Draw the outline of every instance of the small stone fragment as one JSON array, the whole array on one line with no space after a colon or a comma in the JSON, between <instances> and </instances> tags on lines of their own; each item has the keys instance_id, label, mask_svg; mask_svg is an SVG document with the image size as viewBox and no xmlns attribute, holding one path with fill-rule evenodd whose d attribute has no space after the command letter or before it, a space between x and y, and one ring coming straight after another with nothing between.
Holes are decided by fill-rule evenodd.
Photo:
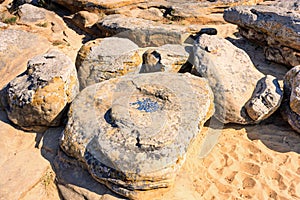
<instances>
[{"instance_id":1,"label":"small stone fragment","mask_svg":"<svg viewBox=\"0 0 300 200\"><path fill-rule=\"evenodd\" d=\"M281 90L277 79L271 75L267 75L267 76L259 80L251 98L246 104L245 107L249 116L255 121L257 122L263 120L267 118L276 111L279 107L283 96L283 92Z\"/></svg>"}]
</instances>

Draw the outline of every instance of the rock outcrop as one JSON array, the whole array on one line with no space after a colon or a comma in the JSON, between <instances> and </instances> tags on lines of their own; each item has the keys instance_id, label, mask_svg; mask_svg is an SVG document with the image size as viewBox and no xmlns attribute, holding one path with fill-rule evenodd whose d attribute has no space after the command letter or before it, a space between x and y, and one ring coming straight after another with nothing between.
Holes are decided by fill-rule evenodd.
<instances>
[{"instance_id":1,"label":"rock outcrop","mask_svg":"<svg viewBox=\"0 0 300 200\"><path fill-rule=\"evenodd\" d=\"M254 115L262 115L261 110L256 110L254 114L250 112L253 119L250 118L245 108L245 104L249 101L253 93L259 93L260 91L254 92L258 81L265 76L255 68L248 55L243 50L236 47L228 41L217 36L211 36L204 34L195 41L194 48L194 62L195 68L200 75L208 79L210 85L214 93L215 99L215 117L223 123L235 123L244 124L253 123L260 119L259 117L254 117ZM266 116L274 112L281 102L274 98L268 106L264 112ZM267 84L267 91L272 92L272 95L276 96L277 90L280 90L279 85L274 82L272 82L269 89ZM257 87L261 87L259 83Z\"/></svg>"},{"instance_id":2,"label":"rock outcrop","mask_svg":"<svg viewBox=\"0 0 300 200\"><path fill-rule=\"evenodd\" d=\"M104 184L117 193L130 198L134 198L139 194L147 190L170 187L173 183L175 176L185 159L185 155L191 142L197 137L203 124L213 113L213 95L208 84L205 79L186 74L164 73L129 75L110 80L87 87L76 97L71 106L69 114L69 120L64 132L61 144L62 149L69 155L74 157L86 164L90 172L95 179Z\"/></svg>"},{"instance_id":3,"label":"rock outcrop","mask_svg":"<svg viewBox=\"0 0 300 200\"><path fill-rule=\"evenodd\" d=\"M78 71L78 76L81 90L90 85L106 80L127 74L136 70L142 62L142 59L139 54L139 49L137 45L131 41L127 39L119 38L107 38L94 40L87 43L82 46L78 54L76 61L76 67Z\"/></svg>"},{"instance_id":4,"label":"rock outcrop","mask_svg":"<svg viewBox=\"0 0 300 200\"><path fill-rule=\"evenodd\" d=\"M37 130L41 127L58 126L61 122L61 118L67 105L74 99L78 92L78 80L75 66L70 59L64 54L56 50L52 50L45 54L37 56L28 61L27 71L16 78L9 83L6 89L6 100L7 102L6 109L9 119L14 123L26 130Z\"/></svg>"},{"instance_id":5,"label":"rock outcrop","mask_svg":"<svg viewBox=\"0 0 300 200\"><path fill-rule=\"evenodd\" d=\"M225 8L237 5L252 5L264 1L262 0L252 0L248 1L240 0L228 0L206 1L201 0L201 1L196 0L186 1L162 0L154 1L132 0L99 0L101 1L91 0L87 1L81 0L53 0L53 2L61 5L72 11L73 13L84 10L95 13L100 13L108 15L113 14L121 14L129 17L133 17L156 21L161 21L162 23L166 23L170 21L177 22L206 24L219 24L225 22L214 13L222 13Z\"/></svg>"},{"instance_id":6,"label":"rock outcrop","mask_svg":"<svg viewBox=\"0 0 300 200\"><path fill-rule=\"evenodd\" d=\"M299 36L300 28L300 14L294 11L276 6L238 6L224 11L224 19L227 21L238 25L240 34L245 37L253 41L255 41L265 46L264 52L267 59L273 61L287 65L292 67L300 64L300 34Z\"/></svg>"},{"instance_id":7,"label":"rock outcrop","mask_svg":"<svg viewBox=\"0 0 300 200\"><path fill-rule=\"evenodd\" d=\"M297 66L288 71L285 77L284 78L284 94L285 98L283 104L283 117L286 119L293 129L300 133L300 66Z\"/></svg>"}]
</instances>

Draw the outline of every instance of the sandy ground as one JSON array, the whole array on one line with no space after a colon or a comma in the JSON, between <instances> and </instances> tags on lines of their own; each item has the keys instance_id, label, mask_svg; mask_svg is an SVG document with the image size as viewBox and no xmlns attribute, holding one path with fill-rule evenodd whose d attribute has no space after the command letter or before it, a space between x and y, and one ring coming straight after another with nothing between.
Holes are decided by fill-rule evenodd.
<instances>
[{"instance_id":1,"label":"sandy ground","mask_svg":"<svg viewBox=\"0 0 300 200\"><path fill-rule=\"evenodd\" d=\"M242 127L237 125L227 126L221 129L208 127L204 127L204 131L212 131L209 134L219 130L221 133L217 144L206 158L201 158L200 155L202 141L195 141L190 150L186 161L177 178L173 189L158 199L172 199L176 200L183 199L195 200L202 199L283 199L300 199L300 136L290 129L288 125L283 122L281 118L277 117L276 122L281 124L266 124Z\"/></svg>"}]
</instances>

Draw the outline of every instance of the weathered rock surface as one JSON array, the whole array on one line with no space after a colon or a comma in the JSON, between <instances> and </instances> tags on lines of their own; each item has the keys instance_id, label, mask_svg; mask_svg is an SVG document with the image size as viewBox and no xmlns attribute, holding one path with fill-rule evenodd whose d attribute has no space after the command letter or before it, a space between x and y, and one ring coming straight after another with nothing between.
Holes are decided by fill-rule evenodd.
<instances>
[{"instance_id":1,"label":"weathered rock surface","mask_svg":"<svg viewBox=\"0 0 300 200\"><path fill-rule=\"evenodd\" d=\"M275 6L238 6L224 11L224 19L227 21L238 25L241 35L249 39L260 43L265 46L264 52L267 59L273 61L291 66L295 66L300 64L300 34L299 36L300 28L300 14L291 10Z\"/></svg>"},{"instance_id":2,"label":"weathered rock surface","mask_svg":"<svg viewBox=\"0 0 300 200\"><path fill-rule=\"evenodd\" d=\"M48 50L50 44L47 39L43 37L26 31L20 30L7 29L5 30L1 30L0 33L0 74L5 74L5 78L0 78L0 90L10 81L26 69L26 64L28 60L37 54L41 54Z\"/></svg>"},{"instance_id":3,"label":"weathered rock surface","mask_svg":"<svg viewBox=\"0 0 300 200\"><path fill-rule=\"evenodd\" d=\"M217 36L211 36L204 34L194 43L194 64L197 71L200 75L207 78L215 96L215 109L216 107L215 117L223 123L234 123L245 124L255 122L248 115L245 108L245 105L252 95L257 83L264 75L255 68L248 55L243 50L236 47L228 41ZM278 107L278 102L273 104L269 109L273 111ZM266 90L272 91L276 88L276 83L272 83L275 84ZM258 115L262 114L256 113Z\"/></svg>"},{"instance_id":4,"label":"weathered rock surface","mask_svg":"<svg viewBox=\"0 0 300 200\"><path fill-rule=\"evenodd\" d=\"M6 89L7 104L6 109L9 119L14 123L27 130L33 130L40 126L56 126L60 124L63 112L67 104L72 102L78 92L78 80L75 66L70 59L64 54L56 50L52 50L45 54L37 56L28 61L27 71L22 74L10 82Z\"/></svg>"},{"instance_id":5,"label":"weathered rock surface","mask_svg":"<svg viewBox=\"0 0 300 200\"><path fill-rule=\"evenodd\" d=\"M295 130L299 133L300 133L300 66L297 66L288 71L285 77L284 78L284 87L285 99L283 105L283 109L285 109L283 113L288 122L292 127Z\"/></svg>"},{"instance_id":6,"label":"weathered rock surface","mask_svg":"<svg viewBox=\"0 0 300 200\"><path fill-rule=\"evenodd\" d=\"M94 178L116 192L124 196L132 198L146 190L166 188L172 185L176 174L185 159L185 155L192 140L197 137L203 124L213 113L213 95L205 79L186 74L160 73L129 75L90 86L83 90L72 103L69 114L69 119L60 145L66 153L85 163Z\"/></svg>"},{"instance_id":7,"label":"weathered rock surface","mask_svg":"<svg viewBox=\"0 0 300 200\"><path fill-rule=\"evenodd\" d=\"M252 96L250 100L246 103L245 107L248 114L254 121L260 121L266 119L278 109L281 103L283 95L283 93L280 88L280 86L277 79L271 75L267 75L267 76L259 80L254 91Z\"/></svg>"},{"instance_id":8,"label":"weathered rock surface","mask_svg":"<svg viewBox=\"0 0 300 200\"><path fill-rule=\"evenodd\" d=\"M177 72L181 69L183 65L187 64L188 62L192 62L189 58L193 50L191 45L184 45L168 44L160 47L150 47L144 52L142 56L143 60L143 63L140 70L140 73L145 73L162 71L169 72Z\"/></svg>"},{"instance_id":9,"label":"weathered rock surface","mask_svg":"<svg viewBox=\"0 0 300 200\"><path fill-rule=\"evenodd\" d=\"M184 27L170 25L166 25L158 24L150 20L141 19L132 17L128 17L118 14L110 15L101 20L97 25L100 30L106 36L111 36L118 37L127 38L131 40L139 46L141 47L154 46L160 46L166 44L181 44L188 38L189 34L186 32Z\"/></svg>"},{"instance_id":10,"label":"weathered rock surface","mask_svg":"<svg viewBox=\"0 0 300 200\"><path fill-rule=\"evenodd\" d=\"M127 74L136 70L142 62L142 60L139 54L139 49L137 45L127 39L119 38L113 38L107 38L94 40L87 43L82 46L78 54L76 62L76 67L78 71L78 76L80 84L80 89L83 89L88 86L108 79Z\"/></svg>"}]
</instances>

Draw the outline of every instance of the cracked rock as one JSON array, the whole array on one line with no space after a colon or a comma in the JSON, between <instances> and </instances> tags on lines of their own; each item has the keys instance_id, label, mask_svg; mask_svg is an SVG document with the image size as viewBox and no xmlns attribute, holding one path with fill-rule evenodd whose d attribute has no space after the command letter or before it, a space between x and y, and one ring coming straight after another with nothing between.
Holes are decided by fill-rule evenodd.
<instances>
[{"instance_id":1,"label":"cracked rock","mask_svg":"<svg viewBox=\"0 0 300 200\"><path fill-rule=\"evenodd\" d=\"M162 73L158 72L144 74L128 75L92 85L84 89L75 99L72 104L68 115L69 119L61 141L61 147L68 155L72 156L85 163L94 178L108 187L115 192L132 199L146 191L162 188L168 188L173 184L176 174L182 165L191 142L197 137L202 137L200 133L202 127L206 120L210 118L214 111L213 102L213 95L206 80L189 74Z\"/></svg>"},{"instance_id":2,"label":"cracked rock","mask_svg":"<svg viewBox=\"0 0 300 200\"><path fill-rule=\"evenodd\" d=\"M7 102L6 111L10 120L25 130L35 130L40 127L56 126L60 124L62 115L67 105L74 99L78 92L78 82L76 69L71 60L64 54L56 50L51 50L45 54L37 56L28 61L27 70L9 83L6 89L6 96Z\"/></svg>"}]
</instances>

